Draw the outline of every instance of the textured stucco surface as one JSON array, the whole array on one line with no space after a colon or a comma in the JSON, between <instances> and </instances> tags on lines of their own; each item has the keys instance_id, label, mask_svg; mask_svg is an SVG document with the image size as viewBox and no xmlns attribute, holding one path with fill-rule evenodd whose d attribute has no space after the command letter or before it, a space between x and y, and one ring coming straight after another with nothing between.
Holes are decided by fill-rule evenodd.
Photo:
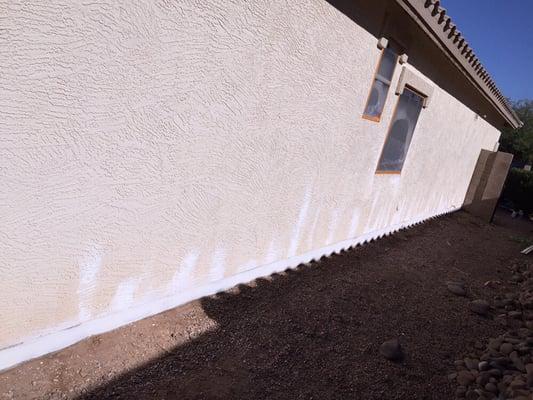
<instances>
[{"instance_id":1,"label":"textured stucco surface","mask_svg":"<svg viewBox=\"0 0 533 400\"><path fill-rule=\"evenodd\" d=\"M0 348L12 346L27 340L165 296L173 296L241 272L393 226L461 207L480 148L493 149L500 133L449 94L435 86L430 106L422 111L401 176L373 175L397 98L391 88L380 124L360 118L379 56L376 39L325 1L260 2L230 1L61 1L33 2L0 0L0 271ZM401 69L398 65L391 86L395 88Z\"/></svg>"}]
</instances>

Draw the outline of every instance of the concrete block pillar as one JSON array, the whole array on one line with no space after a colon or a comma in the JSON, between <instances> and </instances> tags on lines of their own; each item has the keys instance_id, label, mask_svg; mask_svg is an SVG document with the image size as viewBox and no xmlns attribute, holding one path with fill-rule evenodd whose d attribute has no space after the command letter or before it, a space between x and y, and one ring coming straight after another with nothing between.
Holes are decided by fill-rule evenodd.
<instances>
[{"instance_id":1,"label":"concrete block pillar","mask_svg":"<svg viewBox=\"0 0 533 400\"><path fill-rule=\"evenodd\" d=\"M463 205L463 209L474 215L479 217L488 222L492 220L500 196L513 158L512 154L501 152L495 152L487 150L481 150L476 166L473 172L469 187L467 191Z\"/></svg>"}]
</instances>

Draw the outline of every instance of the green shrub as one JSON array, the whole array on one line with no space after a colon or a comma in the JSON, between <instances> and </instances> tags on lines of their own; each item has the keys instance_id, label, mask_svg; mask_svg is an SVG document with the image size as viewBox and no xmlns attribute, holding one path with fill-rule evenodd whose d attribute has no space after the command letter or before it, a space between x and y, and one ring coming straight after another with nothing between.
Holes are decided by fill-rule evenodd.
<instances>
[{"instance_id":1,"label":"green shrub","mask_svg":"<svg viewBox=\"0 0 533 400\"><path fill-rule=\"evenodd\" d=\"M517 210L520 209L529 214L533 212L533 171L527 171L522 169L512 168L510 170L505 184L504 197L513 203L513 208Z\"/></svg>"}]
</instances>

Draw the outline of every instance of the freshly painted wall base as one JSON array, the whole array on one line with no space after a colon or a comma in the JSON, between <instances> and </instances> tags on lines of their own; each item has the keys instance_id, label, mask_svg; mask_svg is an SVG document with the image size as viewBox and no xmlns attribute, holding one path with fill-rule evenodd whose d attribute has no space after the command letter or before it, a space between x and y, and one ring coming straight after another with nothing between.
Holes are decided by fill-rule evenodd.
<instances>
[{"instance_id":1,"label":"freshly painted wall base","mask_svg":"<svg viewBox=\"0 0 533 400\"><path fill-rule=\"evenodd\" d=\"M332 254L382 237L442 215L457 211L459 209L455 208L442 211L434 215L426 215L410 221L375 231L356 238L347 240L283 260L279 261L237 274L192 290L140 304L121 312L111 313L77 325L60 329L56 328L53 332L13 346L0 351L0 371L11 367L22 362L62 349L88 337L115 329L119 327L178 306L201 297L211 295L228 289L236 285L250 282L255 279L288 269L292 269L303 263L307 263Z\"/></svg>"}]
</instances>

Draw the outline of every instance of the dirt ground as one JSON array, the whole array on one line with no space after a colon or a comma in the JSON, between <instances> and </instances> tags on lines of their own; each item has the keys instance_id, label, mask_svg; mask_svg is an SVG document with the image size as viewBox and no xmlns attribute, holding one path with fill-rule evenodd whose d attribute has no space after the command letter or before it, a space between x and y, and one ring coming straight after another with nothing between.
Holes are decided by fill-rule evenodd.
<instances>
[{"instance_id":1,"label":"dirt ground","mask_svg":"<svg viewBox=\"0 0 533 400\"><path fill-rule=\"evenodd\" d=\"M215 296L208 297L105 334L96 336L54 354L25 363L0 375L0 399L242 399L452 399L455 386L446 376L454 370L454 361L461 358L477 341L484 341L501 333L503 329L492 317L484 318L472 314L468 308L469 298L455 296L446 289L445 281L461 279L466 282L470 298L489 298L509 290L504 281L511 263L533 257L519 254L528 241L533 243L533 225L517 225L507 215L498 214L494 225L485 224L462 212L436 219L366 245L272 276ZM381 342L398 337L405 353L403 361L395 363L384 359L379 353ZM484 285L488 280L502 280L501 285Z\"/></svg>"}]
</instances>

